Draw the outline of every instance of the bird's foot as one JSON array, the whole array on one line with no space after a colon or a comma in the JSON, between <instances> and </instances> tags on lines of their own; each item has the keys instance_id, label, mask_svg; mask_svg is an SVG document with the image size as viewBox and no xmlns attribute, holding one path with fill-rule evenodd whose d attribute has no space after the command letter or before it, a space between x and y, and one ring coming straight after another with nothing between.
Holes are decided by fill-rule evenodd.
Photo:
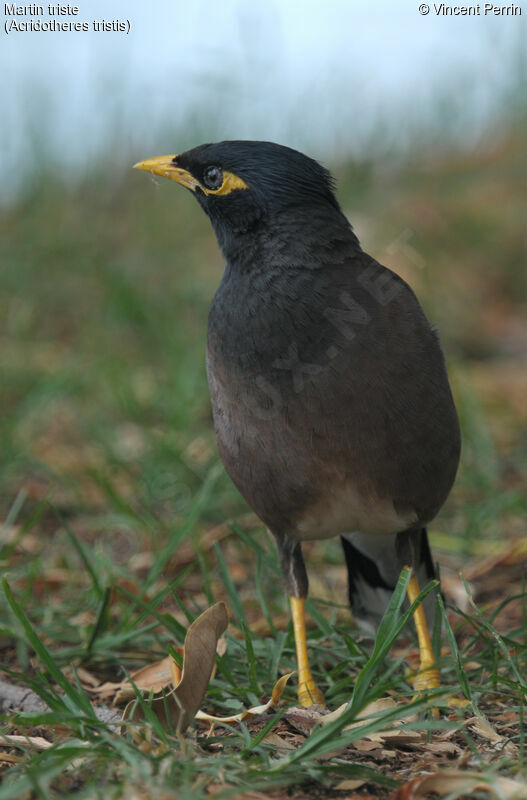
<instances>
[{"instance_id":1,"label":"bird's foot","mask_svg":"<svg viewBox=\"0 0 527 800\"><path fill-rule=\"evenodd\" d=\"M294 630L298 669L298 699L301 706L308 707L314 704L318 704L325 705L325 700L323 695L316 685L310 669L307 648L306 630L305 621L305 597L289 596Z\"/></svg>"},{"instance_id":2,"label":"bird's foot","mask_svg":"<svg viewBox=\"0 0 527 800\"><path fill-rule=\"evenodd\" d=\"M453 696L449 696L442 701L444 705L451 709L464 708L470 705L470 701L465 698L461 698Z\"/></svg>"},{"instance_id":3,"label":"bird's foot","mask_svg":"<svg viewBox=\"0 0 527 800\"><path fill-rule=\"evenodd\" d=\"M314 704L318 704L325 705L325 699L323 694L319 688L316 685L312 677L308 679L299 681L298 690L298 700L300 705L304 707L308 707Z\"/></svg>"},{"instance_id":4,"label":"bird's foot","mask_svg":"<svg viewBox=\"0 0 527 800\"><path fill-rule=\"evenodd\" d=\"M423 669L422 666L418 672L414 674L411 680L415 693L414 699L422 695L428 691L440 688L440 679L438 669L434 666ZM463 708L470 704L466 698L460 698L453 696L448 696L437 699L438 706L445 707L450 709ZM433 707L432 714L435 719L439 718L439 708Z\"/></svg>"},{"instance_id":5,"label":"bird's foot","mask_svg":"<svg viewBox=\"0 0 527 800\"><path fill-rule=\"evenodd\" d=\"M426 668L421 667L417 673L412 677L412 684L416 693L420 693L435 689L440 688L440 678L438 669L435 666L425 667Z\"/></svg>"},{"instance_id":6,"label":"bird's foot","mask_svg":"<svg viewBox=\"0 0 527 800\"><path fill-rule=\"evenodd\" d=\"M420 669L413 676L411 680L415 693L414 700L431 690L440 688L440 678L438 669L433 665L426 667L421 666ZM434 719L439 719L439 709L435 706L432 710L432 715Z\"/></svg>"}]
</instances>

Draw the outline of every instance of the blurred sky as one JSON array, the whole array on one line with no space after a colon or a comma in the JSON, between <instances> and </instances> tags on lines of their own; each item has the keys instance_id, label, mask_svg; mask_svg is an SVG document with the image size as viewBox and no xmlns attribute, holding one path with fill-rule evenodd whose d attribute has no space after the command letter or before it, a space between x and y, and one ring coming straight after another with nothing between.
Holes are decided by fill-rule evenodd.
<instances>
[{"instance_id":1,"label":"blurred sky","mask_svg":"<svg viewBox=\"0 0 527 800\"><path fill-rule=\"evenodd\" d=\"M65 167L82 169L94 162L110 140L118 158L150 156L161 148L170 152L213 138L267 138L303 148L327 161L336 155L359 155L376 143L395 142L416 126L451 124L460 136L475 144L499 119L511 98L525 54L527 4L521 17L451 17L418 12L419 3L405 0L325 0L269 0L260 3L247 0L172 0L76 0L80 9L78 17L60 17L60 21L131 20L131 34L115 32L3 32L0 53L1 84L0 161L4 193L14 196L21 177L44 160L59 160Z\"/></svg>"}]
</instances>

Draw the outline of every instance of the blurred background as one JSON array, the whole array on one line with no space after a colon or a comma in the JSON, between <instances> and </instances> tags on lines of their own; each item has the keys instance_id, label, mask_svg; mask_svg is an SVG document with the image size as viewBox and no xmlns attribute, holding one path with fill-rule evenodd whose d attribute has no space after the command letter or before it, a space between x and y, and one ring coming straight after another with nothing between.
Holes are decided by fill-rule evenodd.
<instances>
[{"instance_id":1,"label":"blurred background","mask_svg":"<svg viewBox=\"0 0 527 800\"><path fill-rule=\"evenodd\" d=\"M2 116L0 127L1 208L0 277L0 508L8 566L28 595L69 589L73 598L83 580L80 558L67 534L93 548L101 576L130 588L191 566L179 590L199 607L203 597L222 596L212 545L220 539L232 579L243 588L245 575L254 575L254 549L266 536L224 474L215 449L204 366L207 310L223 267L209 224L189 194L169 182L156 182L130 168L138 160L225 138L271 139L303 150L327 164L337 178L339 198L367 251L409 281L442 336L463 431L463 458L456 487L430 533L440 560L485 554L497 541L526 534L527 396L526 262L527 118L527 8L521 16L457 17L418 13L418 2L281 0L266 2L108 2L85 0L77 17L60 17L61 21L130 20L131 32L3 32L0 53ZM344 579L338 541L312 544L309 563L334 563L337 587ZM314 595L327 589L314 577ZM330 582L332 567L319 571ZM234 531L223 523L236 518Z\"/></svg>"}]
</instances>

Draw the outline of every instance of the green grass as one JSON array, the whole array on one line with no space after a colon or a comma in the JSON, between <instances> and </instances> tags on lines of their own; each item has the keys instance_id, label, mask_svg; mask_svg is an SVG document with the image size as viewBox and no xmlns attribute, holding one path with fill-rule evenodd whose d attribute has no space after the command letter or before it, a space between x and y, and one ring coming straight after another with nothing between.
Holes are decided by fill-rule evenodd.
<instances>
[{"instance_id":1,"label":"green grass","mask_svg":"<svg viewBox=\"0 0 527 800\"><path fill-rule=\"evenodd\" d=\"M398 607L404 592L404 578L376 647L358 641L346 611L343 565L338 542L317 543L307 548L312 582L310 647L314 671L331 708L350 702L344 717L302 739L293 750L280 754L265 735L285 724L278 716L222 729L207 739L202 728L182 746L176 734L152 726L152 742L146 747L94 718L75 671L82 666L104 681L165 656L168 646L181 645L189 622L214 600L226 599L233 622L206 699L206 709L217 714L234 712L267 699L278 676L295 668L292 627L275 622L286 610L273 541L248 511L219 464L213 436L203 361L207 308L223 267L207 222L190 197L172 185L155 185L131 171L109 179L99 175L68 187L48 177L3 217L9 235L0 239L0 515L0 561L6 581L0 600L0 643L7 679L26 683L48 703L50 712L4 716L3 731L48 735L54 747L36 755L30 747L18 749L19 762L4 770L0 798L127 797L133 788L140 796L204 798L213 785L221 797L294 786L308 798L348 777L365 776L382 798L401 780L400 765L367 762L348 748L369 730L385 729L402 708L345 731L369 701L388 694L411 699L401 651L389 651L401 625ZM342 201L368 251L409 278L445 341L463 432L463 459L455 489L431 532L438 556L463 566L509 537L525 536L527 447L521 373L514 371L517 330L527 299L520 178L525 145L512 138L492 155L420 157L393 178L360 164L337 167ZM520 717L509 733L518 755L489 756L469 728L457 734L476 768L487 774L525 775L523 714L527 637L525 602L517 576L487 594L482 608L469 606L445 625L445 639L454 654L440 659L445 693L465 694L471 706L433 721L429 710L438 699L404 705L404 714L417 714L405 727L435 732L459 725L459 718L484 713L491 722L507 711ZM287 705L296 701L293 682L283 695Z\"/></svg>"}]
</instances>

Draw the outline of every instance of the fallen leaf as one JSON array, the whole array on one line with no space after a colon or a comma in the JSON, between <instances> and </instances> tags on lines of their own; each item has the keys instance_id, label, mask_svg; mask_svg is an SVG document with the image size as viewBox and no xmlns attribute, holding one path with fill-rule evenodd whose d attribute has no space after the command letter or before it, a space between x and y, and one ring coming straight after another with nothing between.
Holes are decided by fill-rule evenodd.
<instances>
[{"instance_id":1,"label":"fallen leaf","mask_svg":"<svg viewBox=\"0 0 527 800\"><path fill-rule=\"evenodd\" d=\"M43 751L49 749L53 743L41 737L0 734L0 745L7 746L13 746L30 747L39 751Z\"/></svg>"},{"instance_id":2,"label":"fallen leaf","mask_svg":"<svg viewBox=\"0 0 527 800\"><path fill-rule=\"evenodd\" d=\"M177 685L181 677L181 669L170 655L160 660L152 663L130 673L130 678L119 682L106 682L97 686L92 685L94 678L88 674L81 678L83 685L87 692L101 699L105 699L114 695L113 705L122 705L136 696L133 684L140 690L144 692L158 694L165 688ZM183 648L175 648L181 653Z\"/></svg>"},{"instance_id":3,"label":"fallen leaf","mask_svg":"<svg viewBox=\"0 0 527 800\"><path fill-rule=\"evenodd\" d=\"M423 741L425 734L421 731L408 730L404 726L411 718L406 716L405 720L393 720L394 727L386 730L371 732L359 740L353 743L355 747L366 751L373 748L368 747L367 742L385 744L402 744L406 745L419 743ZM368 704L360 713L360 719L346 726L343 730L348 731L363 726L368 719L389 710L396 708L398 704L390 697L385 697ZM345 703L334 711L320 717L320 724L325 725L340 717L349 705Z\"/></svg>"},{"instance_id":4,"label":"fallen leaf","mask_svg":"<svg viewBox=\"0 0 527 800\"><path fill-rule=\"evenodd\" d=\"M385 698L381 698L365 706L360 713L360 720L350 724L343 730L349 730L364 724L367 718L394 708L398 705L390 696ZM320 720L321 724L325 725L335 720L340 718L349 705L348 703L344 703L335 710L322 716ZM399 722L398 724L403 724Z\"/></svg>"},{"instance_id":5,"label":"fallen leaf","mask_svg":"<svg viewBox=\"0 0 527 800\"><path fill-rule=\"evenodd\" d=\"M310 734L315 726L319 723L322 717L325 716L324 711L320 706L314 705L307 707L295 706L287 710L283 718L293 727L301 733L306 736ZM348 704L344 704L340 708L344 709Z\"/></svg>"},{"instance_id":6,"label":"fallen leaf","mask_svg":"<svg viewBox=\"0 0 527 800\"><path fill-rule=\"evenodd\" d=\"M220 717L208 714L199 710L196 714L196 718L205 721L223 723L230 723L239 722L249 717L260 716L264 714L273 706L277 703L283 692L289 678L296 673L292 672L283 676L275 683L270 700L265 704L246 709L236 714L228 716Z\"/></svg>"},{"instance_id":7,"label":"fallen leaf","mask_svg":"<svg viewBox=\"0 0 527 800\"><path fill-rule=\"evenodd\" d=\"M179 734L183 733L191 720L195 717L205 695L213 669L218 640L225 630L228 623L227 609L224 603L220 602L203 612L190 626L185 637L183 671L178 684L169 694L147 701L152 711L165 726L168 721ZM130 720L138 721L144 719L143 709L137 701L133 700L126 707L123 714L123 721Z\"/></svg>"},{"instance_id":8,"label":"fallen leaf","mask_svg":"<svg viewBox=\"0 0 527 800\"><path fill-rule=\"evenodd\" d=\"M290 751L296 749L296 745L287 739L285 739L275 732L271 732L264 737L263 742L272 745L276 751Z\"/></svg>"},{"instance_id":9,"label":"fallen leaf","mask_svg":"<svg viewBox=\"0 0 527 800\"><path fill-rule=\"evenodd\" d=\"M504 741L503 737L499 735L485 718L481 716L477 716L466 720L466 725L474 732L481 737L486 739L494 743L498 743Z\"/></svg>"},{"instance_id":10,"label":"fallen leaf","mask_svg":"<svg viewBox=\"0 0 527 800\"><path fill-rule=\"evenodd\" d=\"M8 764L15 764L19 763L24 757L23 755L21 756L10 753L0 753L0 765L3 764L7 765Z\"/></svg>"},{"instance_id":11,"label":"fallen leaf","mask_svg":"<svg viewBox=\"0 0 527 800\"><path fill-rule=\"evenodd\" d=\"M131 674L131 678L139 690L148 693L158 694L169 685L177 686L181 679L181 669L171 655L161 660L148 665ZM114 698L114 705L120 705L130 700L135 697L135 691L130 680L125 680ZM182 647L177 649L181 651Z\"/></svg>"},{"instance_id":12,"label":"fallen leaf","mask_svg":"<svg viewBox=\"0 0 527 800\"><path fill-rule=\"evenodd\" d=\"M434 741L423 743L423 749L428 752L434 753L442 756L442 754L452 756L459 755L462 753L462 749L455 743L446 741Z\"/></svg>"},{"instance_id":13,"label":"fallen leaf","mask_svg":"<svg viewBox=\"0 0 527 800\"><path fill-rule=\"evenodd\" d=\"M527 788L524 784L507 778L496 776L488 778L472 773L466 773L456 770L443 770L425 777L413 779L402 786L393 794L391 800L425 800L426 796L433 792L441 796L448 795L453 799L477 790L485 790L498 800L527 800Z\"/></svg>"},{"instance_id":14,"label":"fallen leaf","mask_svg":"<svg viewBox=\"0 0 527 800\"><path fill-rule=\"evenodd\" d=\"M89 687L95 689L99 686L100 682L99 679L82 666L78 666L76 669L77 676L81 683L85 687Z\"/></svg>"},{"instance_id":15,"label":"fallen leaf","mask_svg":"<svg viewBox=\"0 0 527 800\"><path fill-rule=\"evenodd\" d=\"M357 750L361 752L371 752L379 749L379 743L370 740L365 738L353 742L353 747Z\"/></svg>"},{"instance_id":16,"label":"fallen leaf","mask_svg":"<svg viewBox=\"0 0 527 800\"><path fill-rule=\"evenodd\" d=\"M353 790L362 786L366 783L366 779L344 779L334 786L333 789L336 791L346 791Z\"/></svg>"}]
</instances>

